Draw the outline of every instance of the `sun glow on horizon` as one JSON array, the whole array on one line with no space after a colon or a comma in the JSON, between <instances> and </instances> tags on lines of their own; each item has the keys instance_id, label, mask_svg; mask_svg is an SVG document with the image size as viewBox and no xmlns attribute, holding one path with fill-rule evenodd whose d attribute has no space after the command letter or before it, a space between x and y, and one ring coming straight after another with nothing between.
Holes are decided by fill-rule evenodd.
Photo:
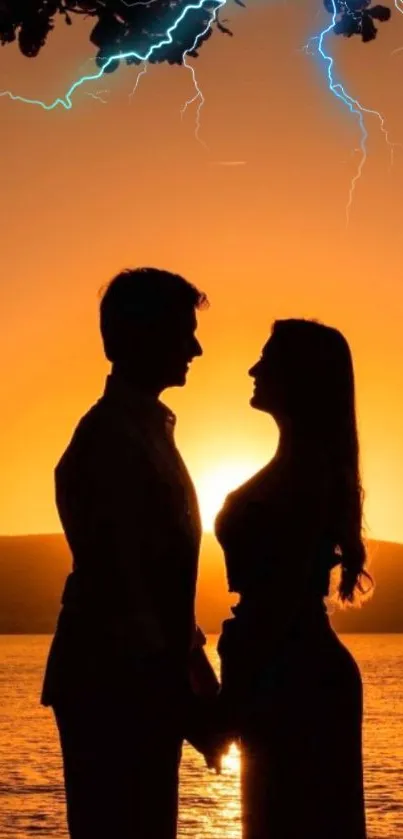
<instances>
[{"instance_id":1,"label":"sun glow on horizon","mask_svg":"<svg viewBox=\"0 0 403 839\"><path fill-rule=\"evenodd\" d=\"M222 462L212 469L202 473L197 481L197 491L200 504L203 532L212 532L214 528L214 521L225 500L226 496L247 480L262 467L262 464L254 461L241 461L237 462Z\"/></svg>"},{"instance_id":2,"label":"sun glow on horizon","mask_svg":"<svg viewBox=\"0 0 403 839\"><path fill-rule=\"evenodd\" d=\"M232 743L227 753L221 757L221 766L223 770L232 774L239 774L240 768L240 752L238 746L234 743Z\"/></svg>"}]
</instances>

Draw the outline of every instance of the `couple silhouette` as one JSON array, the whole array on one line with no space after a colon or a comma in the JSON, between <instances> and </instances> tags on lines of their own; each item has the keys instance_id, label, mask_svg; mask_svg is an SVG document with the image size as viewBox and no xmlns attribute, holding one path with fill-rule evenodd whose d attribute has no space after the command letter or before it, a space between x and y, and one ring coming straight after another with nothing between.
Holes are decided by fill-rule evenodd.
<instances>
[{"instance_id":1,"label":"couple silhouette","mask_svg":"<svg viewBox=\"0 0 403 839\"><path fill-rule=\"evenodd\" d=\"M277 320L257 362L249 372L256 383L250 405L273 416L281 432L276 456L245 484L229 494L216 520L216 535L224 551L229 589L240 596L232 617L224 621L218 647L222 679L218 682L204 651L205 637L196 624L194 608L201 526L196 492L174 440L175 415L158 399L164 389L185 384L190 361L203 353L196 336L198 310L208 303L205 295L179 275L151 267L122 271L109 283L100 303L100 326L106 358L112 364L103 395L81 420L55 471L57 508L73 558L47 663L41 701L54 709L63 758L68 825L71 839L176 839L179 766L184 739L204 754L208 767L219 770L221 756L234 740L241 748L242 839L366 839L362 763L362 684L358 666L331 628L325 605L332 569L339 565L339 599L352 602L364 592L365 566L353 368L349 346L339 331L311 320Z\"/></svg>"}]
</instances>

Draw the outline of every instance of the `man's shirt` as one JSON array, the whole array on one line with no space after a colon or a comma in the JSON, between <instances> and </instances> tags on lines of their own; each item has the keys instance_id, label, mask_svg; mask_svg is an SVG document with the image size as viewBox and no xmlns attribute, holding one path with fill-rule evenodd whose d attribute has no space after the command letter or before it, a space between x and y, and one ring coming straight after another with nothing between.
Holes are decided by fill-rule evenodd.
<instances>
[{"instance_id":1,"label":"man's shirt","mask_svg":"<svg viewBox=\"0 0 403 839\"><path fill-rule=\"evenodd\" d=\"M175 416L159 401L137 393L115 374L107 378L104 395L81 420L68 447L55 470L57 508L73 558L73 570L67 579L62 599L62 607L49 657L42 696L42 704L52 704L55 699L108 683L113 676L114 683L132 665L155 655L167 656L184 666L195 639L194 605L201 531L200 516L194 487L174 441Z\"/></svg>"}]
</instances>

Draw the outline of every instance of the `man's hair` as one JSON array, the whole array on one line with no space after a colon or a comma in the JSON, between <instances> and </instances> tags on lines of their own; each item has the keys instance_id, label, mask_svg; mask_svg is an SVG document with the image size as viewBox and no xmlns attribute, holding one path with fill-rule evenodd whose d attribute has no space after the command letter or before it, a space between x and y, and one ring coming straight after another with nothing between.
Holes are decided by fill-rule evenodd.
<instances>
[{"instance_id":1,"label":"man's hair","mask_svg":"<svg viewBox=\"0 0 403 839\"><path fill-rule=\"evenodd\" d=\"M160 320L179 311L205 307L209 304L206 295L181 276L164 270L148 267L141 267L133 269L125 269L115 276L101 292L100 315L100 326L105 354L109 361L115 361L119 342L119 337L128 326L131 328Z\"/></svg>"}]
</instances>

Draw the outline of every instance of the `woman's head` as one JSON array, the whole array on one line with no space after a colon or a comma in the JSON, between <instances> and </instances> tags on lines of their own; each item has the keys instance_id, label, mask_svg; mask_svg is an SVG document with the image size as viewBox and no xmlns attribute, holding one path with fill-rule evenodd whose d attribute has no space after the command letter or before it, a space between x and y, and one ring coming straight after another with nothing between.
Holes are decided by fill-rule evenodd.
<instances>
[{"instance_id":1,"label":"woman's head","mask_svg":"<svg viewBox=\"0 0 403 839\"><path fill-rule=\"evenodd\" d=\"M296 428L312 428L326 416L329 422L335 413L345 416L346 410L354 410L354 378L350 349L343 335L337 330L314 321L290 319L275 322L269 339L263 349L261 357L249 372L255 381L255 389L251 402L254 407L272 414L279 424L286 423Z\"/></svg>"},{"instance_id":2,"label":"woman's head","mask_svg":"<svg viewBox=\"0 0 403 839\"><path fill-rule=\"evenodd\" d=\"M263 349L260 359L249 372L256 382L250 405L273 415L281 431L286 431L291 448L302 461L307 473L307 480L322 480L329 491L329 525L335 550L340 556L342 574L339 591L342 600L353 601L356 589L362 591L362 576L368 576L364 570L365 549L362 537L362 493L359 469L359 450L356 417L353 361L348 343L339 331L315 321L291 319L275 321L271 336Z\"/></svg>"}]
</instances>

